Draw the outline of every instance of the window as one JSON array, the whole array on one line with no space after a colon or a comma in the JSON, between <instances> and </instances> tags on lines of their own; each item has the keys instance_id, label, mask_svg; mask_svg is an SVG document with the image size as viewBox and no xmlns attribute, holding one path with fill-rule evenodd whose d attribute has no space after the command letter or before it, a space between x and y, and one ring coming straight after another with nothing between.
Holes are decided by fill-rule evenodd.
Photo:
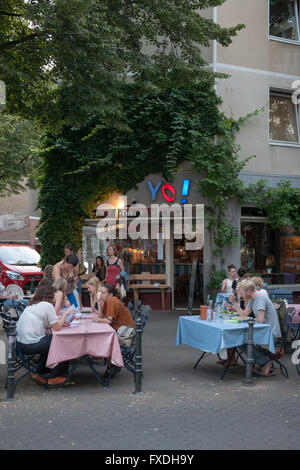
<instances>
[{"instance_id":1,"label":"window","mask_svg":"<svg viewBox=\"0 0 300 470\"><path fill-rule=\"evenodd\" d=\"M300 284L300 233L297 233L293 227L287 226L275 230L271 229L269 225L262 216L260 221L259 217L247 216L241 216L241 265L246 267L249 272L261 275L267 284Z\"/></svg>"},{"instance_id":2,"label":"window","mask_svg":"<svg viewBox=\"0 0 300 470\"><path fill-rule=\"evenodd\" d=\"M299 0L270 0L269 33L270 36L287 40L296 41L300 41L299 13Z\"/></svg>"},{"instance_id":3,"label":"window","mask_svg":"<svg viewBox=\"0 0 300 470\"><path fill-rule=\"evenodd\" d=\"M294 143L299 143L300 128L299 123L299 106L292 103L292 95L288 93L272 91L270 92L269 115L269 137L271 141Z\"/></svg>"}]
</instances>

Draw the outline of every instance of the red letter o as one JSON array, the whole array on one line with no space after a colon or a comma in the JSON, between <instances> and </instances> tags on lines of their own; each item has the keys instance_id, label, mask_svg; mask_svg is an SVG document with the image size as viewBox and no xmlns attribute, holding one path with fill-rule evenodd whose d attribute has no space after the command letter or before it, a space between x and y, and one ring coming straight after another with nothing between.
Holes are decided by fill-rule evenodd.
<instances>
[{"instance_id":1,"label":"red letter o","mask_svg":"<svg viewBox=\"0 0 300 470\"><path fill-rule=\"evenodd\" d=\"M170 202L174 201L175 197L175 189L169 184L164 184L162 188L162 192L163 196L164 197L166 201ZM165 191L168 190L173 194L173 197L168 196Z\"/></svg>"}]
</instances>

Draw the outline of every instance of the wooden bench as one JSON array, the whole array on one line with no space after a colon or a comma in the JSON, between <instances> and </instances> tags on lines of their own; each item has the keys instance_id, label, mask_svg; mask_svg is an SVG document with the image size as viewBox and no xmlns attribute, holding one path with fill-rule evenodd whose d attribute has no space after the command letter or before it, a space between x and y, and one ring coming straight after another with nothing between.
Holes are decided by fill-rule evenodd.
<instances>
[{"instance_id":1,"label":"wooden bench","mask_svg":"<svg viewBox=\"0 0 300 470\"><path fill-rule=\"evenodd\" d=\"M136 304L139 298L139 290L144 289L146 290L151 289L160 289L161 293L161 306L164 311L165 309L165 290L169 287L167 282L168 278L167 274L130 274L131 279L128 284L129 288L133 289L134 297L134 304Z\"/></svg>"}]
</instances>

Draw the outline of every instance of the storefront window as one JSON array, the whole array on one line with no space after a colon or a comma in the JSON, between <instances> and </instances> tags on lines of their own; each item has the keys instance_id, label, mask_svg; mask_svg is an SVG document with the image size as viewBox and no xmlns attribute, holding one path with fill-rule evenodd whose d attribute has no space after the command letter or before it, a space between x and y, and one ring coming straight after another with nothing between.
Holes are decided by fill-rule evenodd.
<instances>
[{"instance_id":1,"label":"storefront window","mask_svg":"<svg viewBox=\"0 0 300 470\"><path fill-rule=\"evenodd\" d=\"M268 284L291 284L300 283L300 234L296 233L293 227L289 226L276 230L272 230L268 224L263 220L259 222L257 217L250 218L242 217L241 228L241 265L246 267L249 272L260 274Z\"/></svg>"},{"instance_id":2,"label":"storefront window","mask_svg":"<svg viewBox=\"0 0 300 470\"><path fill-rule=\"evenodd\" d=\"M275 255L274 251L275 243L275 236L274 231L271 230L268 224L249 221L241 222L241 265L246 267L250 271L258 273L267 273L268 263L271 257Z\"/></svg>"},{"instance_id":3,"label":"storefront window","mask_svg":"<svg viewBox=\"0 0 300 470\"><path fill-rule=\"evenodd\" d=\"M129 273L134 274L141 274L145 273L156 274L165 274L165 244L164 240L140 240L142 239L134 240L126 239L128 240L117 240L115 244L118 250L119 255L123 258L125 270Z\"/></svg>"},{"instance_id":4,"label":"storefront window","mask_svg":"<svg viewBox=\"0 0 300 470\"><path fill-rule=\"evenodd\" d=\"M280 231L280 269L283 274L283 278L284 282L292 284L300 282L300 234L296 233L292 226L285 226Z\"/></svg>"}]
</instances>

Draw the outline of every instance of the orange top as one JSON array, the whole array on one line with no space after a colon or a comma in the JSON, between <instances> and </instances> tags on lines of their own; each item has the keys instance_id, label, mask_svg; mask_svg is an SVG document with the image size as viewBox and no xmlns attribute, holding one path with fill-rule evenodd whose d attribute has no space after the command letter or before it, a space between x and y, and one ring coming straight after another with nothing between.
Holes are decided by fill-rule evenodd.
<instances>
[{"instance_id":1,"label":"orange top","mask_svg":"<svg viewBox=\"0 0 300 470\"><path fill-rule=\"evenodd\" d=\"M135 329L135 323L128 308L116 297L111 297L108 301L104 303L103 309L103 313L106 318L110 318L114 320L111 325L116 331L121 326L129 326Z\"/></svg>"}]
</instances>

